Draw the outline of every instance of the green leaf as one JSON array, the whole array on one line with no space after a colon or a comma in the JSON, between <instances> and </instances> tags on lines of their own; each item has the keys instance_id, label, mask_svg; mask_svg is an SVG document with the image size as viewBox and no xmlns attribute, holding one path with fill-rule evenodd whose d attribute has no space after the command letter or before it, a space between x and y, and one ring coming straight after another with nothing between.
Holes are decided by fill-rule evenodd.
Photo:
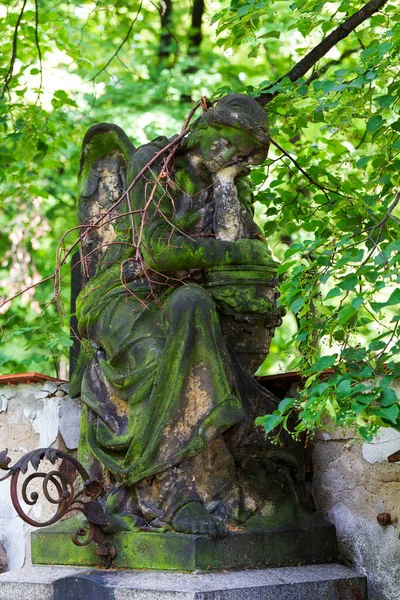
<instances>
[{"instance_id":1,"label":"green leaf","mask_svg":"<svg viewBox=\"0 0 400 600\"><path fill-rule=\"evenodd\" d=\"M398 402L398 398L396 393L394 389L389 387L388 387L381 391L380 402L382 406L386 407Z\"/></svg>"},{"instance_id":2,"label":"green leaf","mask_svg":"<svg viewBox=\"0 0 400 600\"><path fill-rule=\"evenodd\" d=\"M244 4L240 6L237 11L238 16L242 17L249 13L252 9L252 6L249 4Z\"/></svg>"},{"instance_id":3,"label":"green leaf","mask_svg":"<svg viewBox=\"0 0 400 600\"><path fill-rule=\"evenodd\" d=\"M364 426L360 427L359 428L359 432L362 437L365 441L370 442L372 441L374 437L374 433L371 429Z\"/></svg>"},{"instance_id":4,"label":"green leaf","mask_svg":"<svg viewBox=\"0 0 400 600\"><path fill-rule=\"evenodd\" d=\"M280 38L281 32L277 30L272 30L259 36L258 39L271 38Z\"/></svg>"},{"instance_id":5,"label":"green leaf","mask_svg":"<svg viewBox=\"0 0 400 600\"><path fill-rule=\"evenodd\" d=\"M343 281L338 284L341 289L347 291L353 291L358 283L358 278L355 276L347 276Z\"/></svg>"},{"instance_id":6,"label":"green leaf","mask_svg":"<svg viewBox=\"0 0 400 600\"><path fill-rule=\"evenodd\" d=\"M382 108L388 108L396 99L396 97L391 95L384 95L377 98L377 101Z\"/></svg>"},{"instance_id":7,"label":"green leaf","mask_svg":"<svg viewBox=\"0 0 400 600\"><path fill-rule=\"evenodd\" d=\"M338 322L341 326L342 325L346 324L350 319L352 319L357 312L357 309L355 308L351 305L346 305L339 311L338 316Z\"/></svg>"},{"instance_id":8,"label":"green leaf","mask_svg":"<svg viewBox=\"0 0 400 600\"><path fill-rule=\"evenodd\" d=\"M305 301L304 298L297 298L290 306L290 308L295 314L298 313L304 304Z\"/></svg>"},{"instance_id":9,"label":"green leaf","mask_svg":"<svg viewBox=\"0 0 400 600\"><path fill-rule=\"evenodd\" d=\"M361 158L356 162L356 166L361 169L362 168L374 157L371 156L365 156Z\"/></svg>"},{"instance_id":10,"label":"green leaf","mask_svg":"<svg viewBox=\"0 0 400 600\"><path fill-rule=\"evenodd\" d=\"M350 395L351 391L351 384L350 380L344 380L342 381L341 381L337 388L336 393L336 395L338 399L346 397Z\"/></svg>"},{"instance_id":11,"label":"green leaf","mask_svg":"<svg viewBox=\"0 0 400 600\"><path fill-rule=\"evenodd\" d=\"M400 288L397 288L397 289L393 291L389 298L385 302L375 303L371 303L371 306L375 312L378 312L383 308L400 304Z\"/></svg>"},{"instance_id":12,"label":"green leaf","mask_svg":"<svg viewBox=\"0 0 400 600\"><path fill-rule=\"evenodd\" d=\"M362 305L364 301L364 297L360 294L361 295L358 295L352 300L351 305L358 311Z\"/></svg>"},{"instance_id":13,"label":"green leaf","mask_svg":"<svg viewBox=\"0 0 400 600\"><path fill-rule=\"evenodd\" d=\"M292 266L298 263L297 259L293 261L287 262L282 263L278 268L277 271L277 275L280 275L284 273L289 270Z\"/></svg>"},{"instance_id":14,"label":"green leaf","mask_svg":"<svg viewBox=\"0 0 400 600\"><path fill-rule=\"evenodd\" d=\"M377 409L372 409L371 412L375 415L394 424L397 424L397 418L399 414L400 410L398 404L393 404L389 406Z\"/></svg>"},{"instance_id":15,"label":"green leaf","mask_svg":"<svg viewBox=\"0 0 400 600\"><path fill-rule=\"evenodd\" d=\"M260 425L264 426L265 432L269 433L273 430L284 421L285 417L279 414L271 414L264 417L260 417L256 419L256 425Z\"/></svg>"},{"instance_id":16,"label":"green leaf","mask_svg":"<svg viewBox=\"0 0 400 600\"><path fill-rule=\"evenodd\" d=\"M313 372L314 371L322 371L326 370L330 368L334 365L337 355L337 354L332 355L334 356L326 356L320 357L316 364L312 367Z\"/></svg>"},{"instance_id":17,"label":"green leaf","mask_svg":"<svg viewBox=\"0 0 400 600\"><path fill-rule=\"evenodd\" d=\"M250 53L248 55L249 58L256 58L261 45L260 44L256 44L252 49Z\"/></svg>"},{"instance_id":18,"label":"green leaf","mask_svg":"<svg viewBox=\"0 0 400 600\"><path fill-rule=\"evenodd\" d=\"M372 133L378 130L383 126L384 122L384 120L381 115L375 115L368 120L366 130L367 128L367 132Z\"/></svg>"},{"instance_id":19,"label":"green leaf","mask_svg":"<svg viewBox=\"0 0 400 600\"><path fill-rule=\"evenodd\" d=\"M336 288L332 288L325 297L324 300L325 301L335 297L341 296L343 294L342 290L338 287L334 287Z\"/></svg>"},{"instance_id":20,"label":"green leaf","mask_svg":"<svg viewBox=\"0 0 400 600\"><path fill-rule=\"evenodd\" d=\"M284 413L285 412L290 408L292 408L295 403L295 398L290 397L282 400L279 404L278 409L280 413Z\"/></svg>"}]
</instances>

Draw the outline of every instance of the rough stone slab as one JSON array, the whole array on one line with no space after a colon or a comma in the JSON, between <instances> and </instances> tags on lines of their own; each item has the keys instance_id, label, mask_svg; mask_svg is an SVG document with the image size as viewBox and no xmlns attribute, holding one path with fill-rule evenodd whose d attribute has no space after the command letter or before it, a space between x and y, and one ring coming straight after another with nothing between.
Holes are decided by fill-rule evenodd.
<instances>
[{"instance_id":1,"label":"rough stone slab","mask_svg":"<svg viewBox=\"0 0 400 600\"><path fill-rule=\"evenodd\" d=\"M110 537L110 543L116 548L117 554L112 566L119 568L186 571L207 571L214 570L276 567L335 562L337 558L337 552L335 527L314 515L303 526L284 527L259 531L234 531L224 538L217 539L205 536L174 533L138 532L120 532ZM82 547L75 546L70 538L76 529L67 520L50 527L33 532L31 536L32 563L45 565L49 564L82 565L102 567L101 558L95 554L94 544Z\"/></svg>"},{"instance_id":2,"label":"rough stone slab","mask_svg":"<svg viewBox=\"0 0 400 600\"><path fill-rule=\"evenodd\" d=\"M10 571L0 575L0 600L55 600L53 590L53 586L54 582L66 576L65 566L59 567L34 567ZM68 567L68 576L72 576L76 574L82 574L82 569Z\"/></svg>"},{"instance_id":3,"label":"rough stone slab","mask_svg":"<svg viewBox=\"0 0 400 600\"><path fill-rule=\"evenodd\" d=\"M59 430L66 446L70 450L76 449L78 448L80 433L80 421L81 409L77 400L73 399L65 395L60 403L59 422Z\"/></svg>"},{"instance_id":4,"label":"rough stone slab","mask_svg":"<svg viewBox=\"0 0 400 600\"><path fill-rule=\"evenodd\" d=\"M66 567L33 567L0 575L0 600L339 600L367 600L367 585L364 577L338 564L244 571L239 571L228 573L193 573L105 571L91 570Z\"/></svg>"}]
</instances>

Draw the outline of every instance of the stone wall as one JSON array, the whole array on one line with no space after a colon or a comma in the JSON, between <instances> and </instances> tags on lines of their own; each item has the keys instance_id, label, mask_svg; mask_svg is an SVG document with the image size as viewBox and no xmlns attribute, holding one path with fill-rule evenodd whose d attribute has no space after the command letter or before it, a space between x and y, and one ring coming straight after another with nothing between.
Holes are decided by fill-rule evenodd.
<instances>
[{"instance_id":1,"label":"stone wall","mask_svg":"<svg viewBox=\"0 0 400 600\"><path fill-rule=\"evenodd\" d=\"M321 433L314 444L313 453L314 470L313 485L313 493L317 508L322 515L336 526L341 557L342 561L367 575L369 584L369 600L400 600L400 524L396 523L383 527L377 523L377 515L384 512L390 513L393 521L400 520L400 464L389 464L386 459L389 455L400 449L400 434L392 429L383 430L371 444L356 443L353 439L340 432L334 434Z\"/></svg>"},{"instance_id":2,"label":"stone wall","mask_svg":"<svg viewBox=\"0 0 400 600\"><path fill-rule=\"evenodd\" d=\"M12 464L28 451L38 448L52 446L70 452L77 449L79 436L79 420L80 410L79 403L68 396L68 384L49 381L42 383L11 385L0 385L0 450L8 448ZM29 538L28 532L31 528L18 517L12 505L9 494L10 480L0 483L0 545L5 551L9 570L14 570L30 563ZM30 508L30 514L39 520L46 519L46 510L40 500L37 506Z\"/></svg>"},{"instance_id":3,"label":"stone wall","mask_svg":"<svg viewBox=\"0 0 400 600\"><path fill-rule=\"evenodd\" d=\"M342 432L320 434L314 444L313 453L314 467L313 492L316 505L320 513L336 525L342 560L368 576L371 600L400 600L400 523L383 527L377 523L377 514L384 512L390 513L393 521L400 520L400 464L389 464L386 459L388 455L400 449L400 434L392 430L384 430L371 444L356 443L353 439ZM13 462L28 451L36 448L52 446L73 453L78 446L80 409L79 402L68 397L68 384L47 381L43 383L11 385L0 386L0 450L8 448ZM16 514L9 497L9 480L0 484L0 569L14 570L30 564L29 535L30 528ZM41 502L38 507L31 507L31 514L40 520L47 516ZM1 546L5 549L7 557L1 551Z\"/></svg>"}]
</instances>

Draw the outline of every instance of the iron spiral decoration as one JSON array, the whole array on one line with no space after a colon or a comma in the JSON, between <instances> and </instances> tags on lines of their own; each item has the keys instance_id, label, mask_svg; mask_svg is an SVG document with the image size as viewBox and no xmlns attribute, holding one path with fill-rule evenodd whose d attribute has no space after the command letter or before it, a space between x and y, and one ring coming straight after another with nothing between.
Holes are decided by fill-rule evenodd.
<instances>
[{"instance_id":1,"label":"iron spiral decoration","mask_svg":"<svg viewBox=\"0 0 400 600\"><path fill-rule=\"evenodd\" d=\"M101 527L108 524L104 510L98 499L105 493L102 481L92 478L79 461L64 452L54 448L41 448L28 453L10 467L11 460L8 456L8 450L0 451L0 470L7 471L6 475L0 479L1 482L11 477L10 491L12 503L19 516L23 521L36 528L46 527L57 522L69 513L80 512L85 516L89 524L89 530L83 527L79 527L72 536L73 543L78 546L86 546L94 542L96 546L95 552L110 562L115 556L115 550L109 543ZM29 507L36 505L41 498L40 494L33 489L33 485L41 481L41 491L46 501L57 508L55 513L48 521L39 522L29 516L21 504L21 499ZM57 467L49 471L38 471L42 461L48 461ZM76 484L80 477L82 481L82 487L76 491ZM35 470L25 477L20 477L26 475L30 466Z\"/></svg>"}]
</instances>

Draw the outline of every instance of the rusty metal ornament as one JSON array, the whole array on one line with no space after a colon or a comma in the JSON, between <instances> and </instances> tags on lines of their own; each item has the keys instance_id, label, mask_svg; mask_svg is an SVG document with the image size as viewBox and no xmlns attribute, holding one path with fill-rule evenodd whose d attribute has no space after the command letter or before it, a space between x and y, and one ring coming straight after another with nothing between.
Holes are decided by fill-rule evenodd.
<instances>
[{"instance_id":1,"label":"rusty metal ornament","mask_svg":"<svg viewBox=\"0 0 400 600\"><path fill-rule=\"evenodd\" d=\"M387 457L387 460L391 463L393 463L400 462L400 450L397 451Z\"/></svg>"},{"instance_id":2,"label":"rusty metal ornament","mask_svg":"<svg viewBox=\"0 0 400 600\"><path fill-rule=\"evenodd\" d=\"M11 460L7 455L8 449L0 452L0 470L7 471L6 475L0 478L0 482L11 477L10 491L12 503L20 518L31 526L39 528L46 527L59 521L65 516L73 512L79 512L84 514L89 524L89 532L83 527L78 528L72 537L73 543L78 546L86 546L93 542L96 544L95 553L104 558L109 564L116 554L115 549L110 545L100 525L108 525L107 520L102 506L98 500L105 492L102 481L92 479L80 462L73 457L55 448L41 448L28 453L12 466L10 466ZM39 501L39 495L37 491L29 491L31 483L38 480L42 480L42 492L47 502L58 507L56 512L48 521L40 522L32 519L21 506L20 497L27 506L33 506ZM47 460L58 468L45 472L38 471L41 462ZM75 485L79 475L84 485L76 492ZM20 475L26 475L30 466L35 470L20 483Z\"/></svg>"},{"instance_id":3,"label":"rusty metal ornament","mask_svg":"<svg viewBox=\"0 0 400 600\"><path fill-rule=\"evenodd\" d=\"M385 526L390 525L394 523L394 521L393 521L390 513L385 512L377 515L377 519L378 523L382 526Z\"/></svg>"}]
</instances>

